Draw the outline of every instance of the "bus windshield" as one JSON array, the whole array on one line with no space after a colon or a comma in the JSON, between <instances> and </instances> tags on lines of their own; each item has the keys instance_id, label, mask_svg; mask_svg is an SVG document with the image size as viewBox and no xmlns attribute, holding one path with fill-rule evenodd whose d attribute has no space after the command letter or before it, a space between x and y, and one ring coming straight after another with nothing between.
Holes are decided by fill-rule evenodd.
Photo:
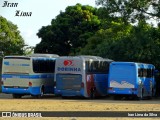
<instances>
[{"instance_id":1,"label":"bus windshield","mask_svg":"<svg viewBox=\"0 0 160 120\"><path fill-rule=\"evenodd\" d=\"M24 57L6 57L5 59L4 57L3 64L3 68L2 72L6 74L9 73L7 74L12 73L29 73L31 71L30 66L30 58Z\"/></svg>"},{"instance_id":2,"label":"bus windshield","mask_svg":"<svg viewBox=\"0 0 160 120\"><path fill-rule=\"evenodd\" d=\"M124 66L120 65L114 65L113 67L112 65L111 73L111 77L114 78L118 78L116 77L123 78L133 78L135 76L136 72L135 71L135 67L130 65L122 65Z\"/></svg>"}]
</instances>

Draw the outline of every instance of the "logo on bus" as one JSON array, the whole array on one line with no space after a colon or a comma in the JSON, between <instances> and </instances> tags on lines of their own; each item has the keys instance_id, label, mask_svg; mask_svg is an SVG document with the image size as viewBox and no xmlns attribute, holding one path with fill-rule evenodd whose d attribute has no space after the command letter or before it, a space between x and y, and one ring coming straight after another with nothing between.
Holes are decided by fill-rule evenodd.
<instances>
[{"instance_id":1,"label":"logo on bus","mask_svg":"<svg viewBox=\"0 0 160 120\"><path fill-rule=\"evenodd\" d=\"M74 66L73 60L64 60L63 64L65 65L63 66Z\"/></svg>"},{"instance_id":2,"label":"logo on bus","mask_svg":"<svg viewBox=\"0 0 160 120\"><path fill-rule=\"evenodd\" d=\"M82 70L80 68L76 68L68 67L59 67L58 66L57 71L68 71L72 72L70 71L76 72L80 72Z\"/></svg>"},{"instance_id":3,"label":"logo on bus","mask_svg":"<svg viewBox=\"0 0 160 120\"><path fill-rule=\"evenodd\" d=\"M6 62L5 60L4 65L9 66L31 66L28 64L14 64L7 61Z\"/></svg>"}]
</instances>

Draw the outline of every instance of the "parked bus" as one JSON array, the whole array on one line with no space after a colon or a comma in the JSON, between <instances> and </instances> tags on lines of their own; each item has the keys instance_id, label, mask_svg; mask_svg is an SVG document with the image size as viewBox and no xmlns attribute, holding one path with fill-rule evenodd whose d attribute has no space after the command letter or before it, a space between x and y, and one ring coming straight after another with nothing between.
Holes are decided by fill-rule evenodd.
<instances>
[{"instance_id":1,"label":"parked bus","mask_svg":"<svg viewBox=\"0 0 160 120\"><path fill-rule=\"evenodd\" d=\"M34 54L30 56L6 56L3 58L2 69L2 92L5 93L9 94L13 94L13 98L20 98L24 95L41 96L44 94L49 93L54 93L54 79L55 63L55 59L59 56L55 54Z\"/></svg>"},{"instance_id":2,"label":"parked bus","mask_svg":"<svg viewBox=\"0 0 160 120\"><path fill-rule=\"evenodd\" d=\"M155 95L155 84L154 71L155 67L151 64L138 63L132 62L112 62L110 65L109 75L108 82L108 93L111 94L115 95L116 98L122 96L120 95L125 96L123 95L130 97L143 99L145 97L151 97Z\"/></svg>"},{"instance_id":3,"label":"parked bus","mask_svg":"<svg viewBox=\"0 0 160 120\"><path fill-rule=\"evenodd\" d=\"M94 56L77 56L73 57L69 56L71 57L60 57L56 59L55 76L56 85L55 90L55 94L57 95L61 95L62 97L71 96L80 96L87 97L87 98L96 96L101 95L106 95L107 87L106 88L107 82L109 66L109 63L113 60L108 59L104 59L100 57Z\"/></svg>"}]
</instances>

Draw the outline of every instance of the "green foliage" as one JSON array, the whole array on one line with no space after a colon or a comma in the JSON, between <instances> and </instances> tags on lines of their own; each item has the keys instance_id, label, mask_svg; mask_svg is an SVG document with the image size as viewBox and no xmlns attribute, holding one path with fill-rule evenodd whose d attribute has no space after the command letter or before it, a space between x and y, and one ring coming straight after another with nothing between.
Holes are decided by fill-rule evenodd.
<instances>
[{"instance_id":1,"label":"green foliage","mask_svg":"<svg viewBox=\"0 0 160 120\"><path fill-rule=\"evenodd\" d=\"M128 36L129 32L132 27L131 25L126 26L122 23L112 22L111 21L110 28L104 30L104 29L99 30L94 36L89 38L88 40L88 44L81 50L80 54L87 54L98 55L104 57L108 57L112 59L116 59L115 58L112 54L113 52L112 50L117 43L117 41L120 41L124 36Z\"/></svg>"},{"instance_id":2,"label":"green foliage","mask_svg":"<svg viewBox=\"0 0 160 120\"><path fill-rule=\"evenodd\" d=\"M24 41L22 37L20 36L20 32L18 31L18 27L9 21L8 21L4 18L1 16L0 17L0 51L3 51L4 55L11 55L16 54L20 55L23 54Z\"/></svg>"},{"instance_id":3,"label":"green foliage","mask_svg":"<svg viewBox=\"0 0 160 120\"><path fill-rule=\"evenodd\" d=\"M106 10L106 14L112 17L118 16L123 18L124 21L128 21L134 23L138 21L144 20L148 20L152 18L155 19L159 20L160 18L160 1L158 0L96 0L97 5L102 5Z\"/></svg>"},{"instance_id":4,"label":"green foliage","mask_svg":"<svg viewBox=\"0 0 160 120\"><path fill-rule=\"evenodd\" d=\"M96 15L96 9L90 6L83 6L80 4L78 4L74 6L70 6L66 8L65 12L60 12L60 13L56 18L51 21L51 25L45 26L47 27L42 27L37 34L39 38L41 38L42 39L40 43L35 47L35 52L44 53L55 53L61 55L69 55L69 54L73 55L80 51L81 48L84 47L87 42L87 39L92 35L98 30L100 25L100 21Z\"/></svg>"},{"instance_id":5,"label":"green foliage","mask_svg":"<svg viewBox=\"0 0 160 120\"><path fill-rule=\"evenodd\" d=\"M159 52L160 45L160 30L159 28L155 28L148 24L144 22L140 22L137 26L132 26L131 24L125 25L126 24L111 22L114 27L103 30L103 29L98 31L95 35L88 39L88 44L81 50L80 54L85 54L98 55L103 57L107 57L117 61L134 61L138 62L151 63L157 66L157 68L160 67L160 61L159 63L160 55L160 50Z\"/></svg>"},{"instance_id":6,"label":"green foliage","mask_svg":"<svg viewBox=\"0 0 160 120\"><path fill-rule=\"evenodd\" d=\"M90 6L83 6L79 4L74 6L70 6L66 8L65 12L61 12L56 18L51 21L51 25L46 26L41 28L37 34L42 40L35 48L35 52L44 53L55 53L61 55L77 55L75 54L95 55L105 57L112 59L116 61L134 61L139 62L150 63L154 64L158 68L160 68L160 61L159 63L160 55L160 50L159 52L160 44L160 27L156 28L146 22L150 18L147 16L154 17L159 19L159 15L158 13L159 9L159 5L157 1L143 0L133 1L123 0L110 1L108 0L96 0L99 5L103 6L97 9ZM153 11L149 11L148 9L152 4ZM138 21L135 26L131 23Z\"/></svg>"},{"instance_id":7,"label":"green foliage","mask_svg":"<svg viewBox=\"0 0 160 120\"><path fill-rule=\"evenodd\" d=\"M25 47L23 48L24 50L24 55L29 55L34 53L34 47L30 46Z\"/></svg>"}]
</instances>

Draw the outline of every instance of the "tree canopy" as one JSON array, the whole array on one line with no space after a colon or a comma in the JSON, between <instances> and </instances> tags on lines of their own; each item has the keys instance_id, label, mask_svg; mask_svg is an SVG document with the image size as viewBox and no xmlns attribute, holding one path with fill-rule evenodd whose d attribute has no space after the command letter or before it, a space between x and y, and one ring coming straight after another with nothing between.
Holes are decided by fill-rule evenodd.
<instances>
[{"instance_id":1,"label":"tree canopy","mask_svg":"<svg viewBox=\"0 0 160 120\"><path fill-rule=\"evenodd\" d=\"M114 1L104 0L96 0L97 4L102 6L98 8L94 8L90 6L85 6L78 4L74 6L70 6L66 8L65 12L61 12L56 18L51 20L51 25L45 26L42 27L37 34L42 40L35 48L35 52L46 53L55 53L61 55L77 55L81 54L88 55L97 55L102 57L106 57L112 59L116 61L131 61L149 63L155 64L157 68L160 68L160 61L159 63L160 55L159 49L160 47L160 26L155 27L146 21L154 19L159 20L159 1L143 0L130 0L132 1L124 0L118 0ZM136 24L132 23L136 22Z\"/></svg>"},{"instance_id":2,"label":"tree canopy","mask_svg":"<svg viewBox=\"0 0 160 120\"><path fill-rule=\"evenodd\" d=\"M127 25L125 25L121 23L117 23L113 22L114 27L103 30L104 29L99 30L96 34L88 39L88 44L81 50L80 54L87 54L96 55L104 57L107 57L117 61L134 61L138 62L151 63L159 67L160 67L159 58L160 60L160 50L159 52L160 44L160 30L159 28L155 28L148 24L143 22L138 24L137 26L132 26L131 24Z\"/></svg>"},{"instance_id":3,"label":"tree canopy","mask_svg":"<svg viewBox=\"0 0 160 120\"><path fill-rule=\"evenodd\" d=\"M87 5L83 6L81 4L77 4L74 6L69 6L65 9L65 13L61 11L59 15L54 19L52 19L51 24L52 25L44 26L42 27L37 34L39 38L41 38L42 39L40 43L36 45L35 50L35 52L46 53L55 53L61 55L66 55L73 54L73 55L77 52L79 52L82 47L84 47L87 42L87 39L91 36L98 30L100 25L100 21L96 15L96 11L97 9Z\"/></svg>"},{"instance_id":4,"label":"tree canopy","mask_svg":"<svg viewBox=\"0 0 160 120\"><path fill-rule=\"evenodd\" d=\"M20 34L20 33L17 26L15 25L11 22L6 20L4 17L0 16L0 51L4 53L4 55L13 55L17 54L18 55L22 55L24 53L23 49L24 45L24 41Z\"/></svg>"},{"instance_id":5,"label":"tree canopy","mask_svg":"<svg viewBox=\"0 0 160 120\"><path fill-rule=\"evenodd\" d=\"M106 14L113 17L122 17L124 21L128 21L132 23L138 22L142 20L150 20L152 19L157 20L157 24L159 24L160 16L160 1L158 0L96 0L97 5L102 5L106 10Z\"/></svg>"}]
</instances>

